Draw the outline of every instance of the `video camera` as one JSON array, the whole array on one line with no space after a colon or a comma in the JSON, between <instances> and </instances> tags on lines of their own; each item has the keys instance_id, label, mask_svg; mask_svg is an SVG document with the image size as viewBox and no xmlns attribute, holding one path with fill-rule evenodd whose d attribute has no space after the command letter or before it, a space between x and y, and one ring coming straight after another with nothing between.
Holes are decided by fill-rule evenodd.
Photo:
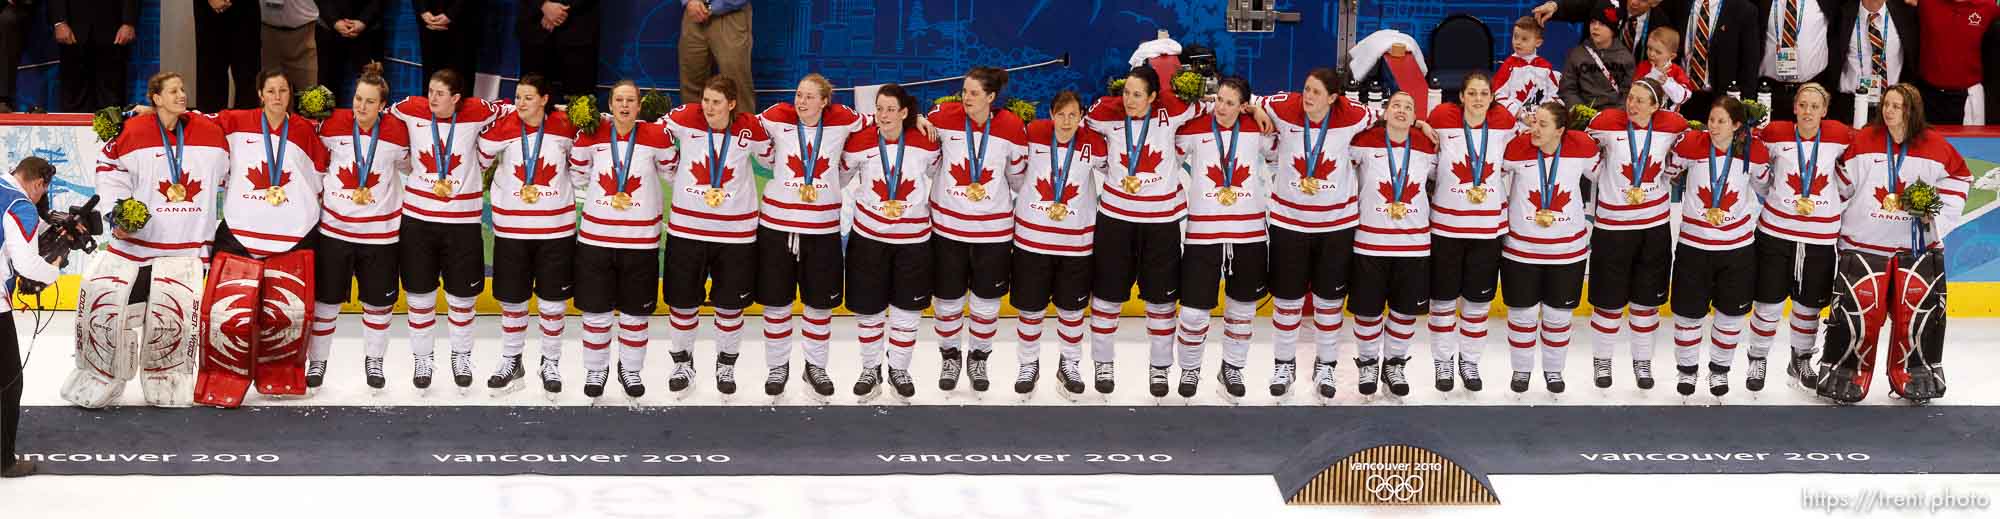
<instances>
[{"instance_id":1,"label":"video camera","mask_svg":"<svg viewBox=\"0 0 2000 519\"><path fill-rule=\"evenodd\" d=\"M40 237L38 255L54 264L74 251L94 252L97 246L95 236L104 232L104 216L95 207L100 198L94 195L83 204L71 207L68 211L45 210L41 216L42 223L48 226ZM27 293L38 293L46 288L46 284L22 278L19 282L20 289Z\"/></svg>"}]
</instances>

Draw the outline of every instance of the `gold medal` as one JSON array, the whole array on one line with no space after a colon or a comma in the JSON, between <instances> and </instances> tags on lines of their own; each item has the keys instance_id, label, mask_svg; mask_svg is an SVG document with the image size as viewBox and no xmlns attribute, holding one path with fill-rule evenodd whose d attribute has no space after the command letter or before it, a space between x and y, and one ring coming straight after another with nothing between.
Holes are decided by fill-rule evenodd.
<instances>
[{"instance_id":1,"label":"gold medal","mask_svg":"<svg viewBox=\"0 0 2000 519\"><path fill-rule=\"evenodd\" d=\"M438 197L447 199L451 198L453 191L452 182L448 179L439 179L433 183L432 192Z\"/></svg>"},{"instance_id":2,"label":"gold medal","mask_svg":"<svg viewBox=\"0 0 2000 519\"><path fill-rule=\"evenodd\" d=\"M1302 193L1308 196L1315 196L1320 187L1318 178L1307 176L1300 179L1299 186Z\"/></svg>"},{"instance_id":3,"label":"gold medal","mask_svg":"<svg viewBox=\"0 0 2000 519\"><path fill-rule=\"evenodd\" d=\"M1129 194L1137 194L1141 186L1141 180L1135 175L1128 175L1122 178L1122 186Z\"/></svg>"},{"instance_id":4,"label":"gold medal","mask_svg":"<svg viewBox=\"0 0 2000 519\"><path fill-rule=\"evenodd\" d=\"M806 183L801 185L798 189L799 198L802 202L809 203L815 203L818 197L818 192L816 186L810 183Z\"/></svg>"},{"instance_id":5,"label":"gold medal","mask_svg":"<svg viewBox=\"0 0 2000 519\"><path fill-rule=\"evenodd\" d=\"M176 203L187 201L187 191L184 185L180 184L169 184L166 194L168 201Z\"/></svg>"},{"instance_id":6,"label":"gold medal","mask_svg":"<svg viewBox=\"0 0 2000 519\"><path fill-rule=\"evenodd\" d=\"M531 186L524 186L519 193L519 197L522 202L526 204L537 204L541 195L538 188Z\"/></svg>"},{"instance_id":7,"label":"gold medal","mask_svg":"<svg viewBox=\"0 0 2000 519\"><path fill-rule=\"evenodd\" d=\"M1226 206L1234 205L1238 198L1238 193L1232 187L1224 186L1220 190L1217 196L1218 201L1222 204Z\"/></svg>"},{"instance_id":8,"label":"gold medal","mask_svg":"<svg viewBox=\"0 0 2000 519\"><path fill-rule=\"evenodd\" d=\"M350 197L353 203L360 205L368 205L372 203L372 194L367 188L355 188L350 191Z\"/></svg>"},{"instance_id":9,"label":"gold medal","mask_svg":"<svg viewBox=\"0 0 2000 519\"><path fill-rule=\"evenodd\" d=\"M1720 208L1711 207L1706 210L1705 215L1705 219L1711 226L1720 226L1727 215L1726 211Z\"/></svg>"},{"instance_id":10,"label":"gold medal","mask_svg":"<svg viewBox=\"0 0 2000 519\"><path fill-rule=\"evenodd\" d=\"M968 186L966 192L968 199L975 202L982 201L987 198L987 191L982 183L973 183Z\"/></svg>"},{"instance_id":11,"label":"gold medal","mask_svg":"<svg viewBox=\"0 0 2000 519\"><path fill-rule=\"evenodd\" d=\"M1629 187L1624 191L1627 204L1637 205L1643 202L1646 196L1645 190L1636 186Z\"/></svg>"},{"instance_id":12,"label":"gold medal","mask_svg":"<svg viewBox=\"0 0 2000 519\"><path fill-rule=\"evenodd\" d=\"M893 219L901 218L905 208L902 200L888 200L883 203L883 212L886 217Z\"/></svg>"},{"instance_id":13,"label":"gold medal","mask_svg":"<svg viewBox=\"0 0 2000 519\"><path fill-rule=\"evenodd\" d=\"M279 186L271 186L266 189L265 197L267 202L273 206L279 206L286 202L286 197L283 188Z\"/></svg>"},{"instance_id":14,"label":"gold medal","mask_svg":"<svg viewBox=\"0 0 2000 519\"><path fill-rule=\"evenodd\" d=\"M1811 198L1799 198L1795 204L1795 212L1801 215L1811 215L1816 208L1816 204Z\"/></svg>"},{"instance_id":15,"label":"gold medal","mask_svg":"<svg viewBox=\"0 0 2000 519\"><path fill-rule=\"evenodd\" d=\"M1409 208L1407 204L1400 202L1392 202L1387 209L1387 214L1393 219L1399 220L1405 218L1409 212Z\"/></svg>"},{"instance_id":16,"label":"gold medal","mask_svg":"<svg viewBox=\"0 0 2000 519\"><path fill-rule=\"evenodd\" d=\"M626 210L631 208L633 199L629 193L620 192L613 195L611 202L611 206L617 210Z\"/></svg>"},{"instance_id":17,"label":"gold medal","mask_svg":"<svg viewBox=\"0 0 2000 519\"><path fill-rule=\"evenodd\" d=\"M1542 227L1548 227L1552 226L1556 219L1556 214L1552 211L1545 209L1535 211L1535 222Z\"/></svg>"},{"instance_id":18,"label":"gold medal","mask_svg":"<svg viewBox=\"0 0 2000 519\"><path fill-rule=\"evenodd\" d=\"M1895 193L1889 193L1883 197L1881 203L1883 211L1891 212L1900 210L1899 196Z\"/></svg>"},{"instance_id":19,"label":"gold medal","mask_svg":"<svg viewBox=\"0 0 2000 519\"><path fill-rule=\"evenodd\" d=\"M1488 194L1487 190L1484 186L1476 185L1466 191L1467 200L1474 204L1483 204Z\"/></svg>"},{"instance_id":20,"label":"gold medal","mask_svg":"<svg viewBox=\"0 0 2000 519\"><path fill-rule=\"evenodd\" d=\"M704 194L704 200L707 205L712 208L719 207L725 201L725 193L721 188L711 187Z\"/></svg>"},{"instance_id":21,"label":"gold medal","mask_svg":"<svg viewBox=\"0 0 2000 519\"><path fill-rule=\"evenodd\" d=\"M1047 214L1051 220L1060 221L1067 217L1069 213L1069 209L1065 203L1054 203L1047 209Z\"/></svg>"}]
</instances>

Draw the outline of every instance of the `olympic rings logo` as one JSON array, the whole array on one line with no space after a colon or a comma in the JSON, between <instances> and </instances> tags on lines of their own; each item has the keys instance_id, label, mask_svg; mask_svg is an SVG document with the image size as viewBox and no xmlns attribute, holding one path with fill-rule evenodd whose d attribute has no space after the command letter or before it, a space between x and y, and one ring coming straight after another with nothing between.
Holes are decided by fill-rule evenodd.
<instances>
[{"instance_id":1,"label":"olympic rings logo","mask_svg":"<svg viewBox=\"0 0 2000 519\"><path fill-rule=\"evenodd\" d=\"M1365 491L1372 494L1378 501L1389 502L1387 501L1409 502L1424 490L1424 478L1420 475L1370 475L1365 480Z\"/></svg>"}]
</instances>

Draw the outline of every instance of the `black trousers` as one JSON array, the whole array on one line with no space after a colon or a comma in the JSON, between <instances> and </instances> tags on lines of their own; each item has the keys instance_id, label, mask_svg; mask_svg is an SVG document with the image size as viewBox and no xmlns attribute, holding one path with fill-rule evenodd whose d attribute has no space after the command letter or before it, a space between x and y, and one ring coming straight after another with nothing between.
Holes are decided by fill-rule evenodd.
<instances>
[{"instance_id":1,"label":"black trousers","mask_svg":"<svg viewBox=\"0 0 2000 519\"><path fill-rule=\"evenodd\" d=\"M14 321L11 315L6 315L4 319L0 319L0 384L6 384L0 394L0 421L5 421L0 426L0 466L11 466L15 460L15 443L19 426L24 373Z\"/></svg>"},{"instance_id":2,"label":"black trousers","mask_svg":"<svg viewBox=\"0 0 2000 519\"><path fill-rule=\"evenodd\" d=\"M366 29L356 38L343 37L329 27L321 26L315 30L319 80L333 92L335 99L344 105L351 100L356 81L363 67L371 61L380 61L385 58L383 30L371 27ZM393 102L386 98L384 102Z\"/></svg>"},{"instance_id":3,"label":"black trousers","mask_svg":"<svg viewBox=\"0 0 2000 519\"><path fill-rule=\"evenodd\" d=\"M193 95L194 108L210 113L232 108L252 108L258 105L254 79L261 66L261 25L257 2L237 2L221 13L214 12L206 0L193 0L197 57L195 76L196 90ZM232 82L235 86L235 96L229 95ZM123 61L118 67L123 71Z\"/></svg>"},{"instance_id":4,"label":"black trousers","mask_svg":"<svg viewBox=\"0 0 2000 519\"><path fill-rule=\"evenodd\" d=\"M530 38L522 38L520 45L521 74L539 73L548 79L557 99L565 99L572 95L588 95L595 92L597 62L594 58L598 53L597 39L593 37L587 45L565 45L541 39L532 42Z\"/></svg>"},{"instance_id":5,"label":"black trousers","mask_svg":"<svg viewBox=\"0 0 2000 519\"><path fill-rule=\"evenodd\" d=\"M85 113L93 112L106 106L123 105L126 101L126 64L130 50L129 46L115 45L109 42L93 42L80 39L74 45L60 45L59 55L61 62L59 73L61 83L60 104L62 111Z\"/></svg>"},{"instance_id":6,"label":"black trousers","mask_svg":"<svg viewBox=\"0 0 2000 519\"><path fill-rule=\"evenodd\" d=\"M17 68L20 64L25 37L24 27L36 16L30 5L0 4L0 103L11 103L16 93L15 84L17 76Z\"/></svg>"},{"instance_id":7,"label":"black trousers","mask_svg":"<svg viewBox=\"0 0 2000 519\"><path fill-rule=\"evenodd\" d=\"M412 13L417 17L421 57L424 65L423 70L426 79L439 70L448 68L457 72L464 82L464 87L469 93L478 72L478 54L482 24L478 14L481 9L465 9L465 19L452 19L449 30L433 31L422 26L420 13Z\"/></svg>"},{"instance_id":8,"label":"black trousers","mask_svg":"<svg viewBox=\"0 0 2000 519\"><path fill-rule=\"evenodd\" d=\"M1968 98L1968 91L1964 89L1943 89L1924 82L1917 82L1919 92L1924 103L1924 112L1930 124L1939 125L1957 125L1964 124L1965 114L1964 106Z\"/></svg>"}]
</instances>

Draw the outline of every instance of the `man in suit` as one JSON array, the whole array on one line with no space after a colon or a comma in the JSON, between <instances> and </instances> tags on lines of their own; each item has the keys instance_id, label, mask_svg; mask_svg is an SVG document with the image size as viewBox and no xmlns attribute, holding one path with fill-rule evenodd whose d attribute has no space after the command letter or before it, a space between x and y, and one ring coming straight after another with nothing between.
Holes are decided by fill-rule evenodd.
<instances>
[{"instance_id":1,"label":"man in suit","mask_svg":"<svg viewBox=\"0 0 2000 519\"><path fill-rule=\"evenodd\" d=\"M255 0L192 0L196 49L194 108L207 113L217 113L224 109L239 109L257 107L257 87L254 80L262 65L260 7ZM233 83L234 95L229 94Z\"/></svg>"},{"instance_id":2,"label":"man in suit","mask_svg":"<svg viewBox=\"0 0 2000 519\"><path fill-rule=\"evenodd\" d=\"M131 43L135 42L139 11L138 0L119 0L104 2L81 0L52 0L49 4L48 20L54 25L54 38L59 45L61 93L60 109L69 112L92 112L105 106L125 103L127 96L126 69Z\"/></svg>"},{"instance_id":3,"label":"man in suit","mask_svg":"<svg viewBox=\"0 0 2000 519\"><path fill-rule=\"evenodd\" d=\"M552 80L552 93L559 100L575 95L592 94L595 88L600 20L600 11L597 0L522 0L519 4L516 33L520 41L521 75L539 74Z\"/></svg>"},{"instance_id":4,"label":"man in suit","mask_svg":"<svg viewBox=\"0 0 2000 519\"><path fill-rule=\"evenodd\" d=\"M318 0L320 15L315 35L317 40L320 82L330 88L337 100L351 99L354 80L367 63L383 59L385 52L384 45L385 29L382 16L385 0Z\"/></svg>"},{"instance_id":5,"label":"man in suit","mask_svg":"<svg viewBox=\"0 0 2000 519\"><path fill-rule=\"evenodd\" d=\"M411 4L418 17L420 45L425 77L430 77L441 69L452 69L462 77L468 89L476 82L482 11L488 7L478 0L412 0Z\"/></svg>"},{"instance_id":6,"label":"man in suit","mask_svg":"<svg viewBox=\"0 0 2000 519\"><path fill-rule=\"evenodd\" d=\"M1765 18L1760 28L1764 32L1759 71L1760 83L1771 92L1772 100L1770 108L1772 120L1792 120L1795 94L1800 87L1809 81L1828 87L1838 80L1838 67L1833 64L1842 57L1832 52L1831 45L1835 32L1833 25L1838 18L1840 0L1754 0L1757 10ZM1830 112L1837 120L1839 115Z\"/></svg>"},{"instance_id":7,"label":"man in suit","mask_svg":"<svg viewBox=\"0 0 2000 519\"><path fill-rule=\"evenodd\" d=\"M16 91L15 84L25 38L25 28L34 15L32 11L32 0L0 0L0 114L10 113L14 112L13 99Z\"/></svg>"},{"instance_id":8,"label":"man in suit","mask_svg":"<svg viewBox=\"0 0 2000 519\"><path fill-rule=\"evenodd\" d=\"M1693 82L1693 92L1681 108L1681 114L1690 119L1705 119L1716 96L1730 92L1755 91L1762 46L1762 18L1749 0L1550 0L1532 11L1539 19L1578 22L1587 21L1595 10L1616 9L1624 20L1636 23L1637 13L1644 13L1647 24L1668 23L1680 30L1683 38L1680 60ZM1643 53L1643 35L1628 38ZM1620 27L1620 36L1626 35L1625 27Z\"/></svg>"},{"instance_id":9,"label":"man in suit","mask_svg":"<svg viewBox=\"0 0 2000 519\"><path fill-rule=\"evenodd\" d=\"M1878 95L1891 85L1912 80L1918 75L1920 49L1919 28L1915 8L1897 0L1858 0L1842 2L1830 31L1830 75L1834 78L1821 83L1834 92L1829 111L1829 118L1850 122L1856 102L1864 99L1871 88Z\"/></svg>"}]
</instances>

